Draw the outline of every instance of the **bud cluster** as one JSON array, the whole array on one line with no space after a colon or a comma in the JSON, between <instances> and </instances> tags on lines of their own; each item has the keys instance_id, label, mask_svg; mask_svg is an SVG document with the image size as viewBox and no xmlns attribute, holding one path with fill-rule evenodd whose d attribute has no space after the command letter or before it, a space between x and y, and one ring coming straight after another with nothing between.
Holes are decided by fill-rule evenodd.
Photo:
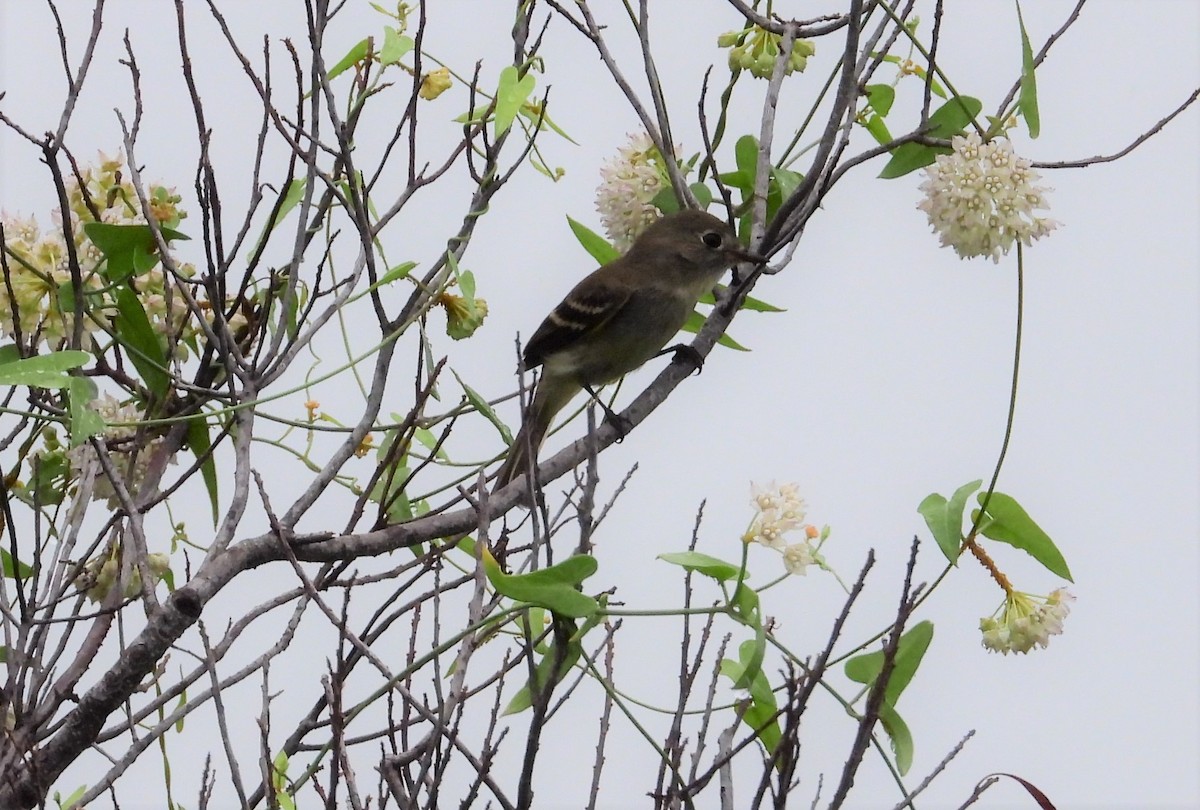
<instances>
[{"instance_id":1,"label":"bud cluster","mask_svg":"<svg viewBox=\"0 0 1200 810\"><path fill-rule=\"evenodd\" d=\"M773 33L757 26L750 26L742 30L724 33L718 37L718 47L731 48L728 60L730 69L734 71L747 70L757 78L770 78L781 51L782 35ZM812 41L796 38L784 68L785 75L805 70L808 58L816 53Z\"/></svg>"}]
</instances>

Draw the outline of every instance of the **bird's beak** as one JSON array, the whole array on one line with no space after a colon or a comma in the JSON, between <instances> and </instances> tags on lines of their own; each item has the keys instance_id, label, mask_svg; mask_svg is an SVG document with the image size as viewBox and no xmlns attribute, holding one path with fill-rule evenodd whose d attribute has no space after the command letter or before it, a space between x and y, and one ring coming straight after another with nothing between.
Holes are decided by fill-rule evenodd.
<instances>
[{"instance_id":1,"label":"bird's beak","mask_svg":"<svg viewBox=\"0 0 1200 810\"><path fill-rule=\"evenodd\" d=\"M738 248L731 248L726 251L727 256L740 262L747 262L756 265L761 265L766 264L768 260L766 257L750 251Z\"/></svg>"}]
</instances>

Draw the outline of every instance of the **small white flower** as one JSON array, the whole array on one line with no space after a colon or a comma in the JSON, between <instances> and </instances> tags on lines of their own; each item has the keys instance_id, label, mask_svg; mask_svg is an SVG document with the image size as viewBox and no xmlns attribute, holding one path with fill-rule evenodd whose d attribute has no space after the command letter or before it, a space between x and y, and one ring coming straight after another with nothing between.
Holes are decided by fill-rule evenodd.
<instances>
[{"instance_id":1,"label":"small white flower","mask_svg":"<svg viewBox=\"0 0 1200 810\"><path fill-rule=\"evenodd\" d=\"M791 543L783 550L782 555L784 566L788 573L792 575L806 575L807 566L814 564L815 560L812 549L807 542Z\"/></svg>"},{"instance_id":2,"label":"small white flower","mask_svg":"<svg viewBox=\"0 0 1200 810\"><path fill-rule=\"evenodd\" d=\"M935 164L924 169L926 180L919 187L926 197L916 206L925 212L942 245L952 247L961 258L988 256L996 263L1018 241L1027 246L1056 228L1060 224L1035 212L1049 208L1044 195L1049 189L1035 184L1040 177L1028 160L1016 156L1008 139L997 139L984 143L977 132L952 138L952 154L938 156Z\"/></svg>"}]
</instances>

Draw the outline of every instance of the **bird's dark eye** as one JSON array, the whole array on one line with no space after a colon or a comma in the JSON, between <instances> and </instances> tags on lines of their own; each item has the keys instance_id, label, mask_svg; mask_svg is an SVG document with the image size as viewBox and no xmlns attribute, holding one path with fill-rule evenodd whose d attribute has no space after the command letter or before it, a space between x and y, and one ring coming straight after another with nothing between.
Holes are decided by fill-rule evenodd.
<instances>
[{"instance_id":1,"label":"bird's dark eye","mask_svg":"<svg viewBox=\"0 0 1200 810\"><path fill-rule=\"evenodd\" d=\"M708 247L714 249L719 248L723 241L721 234L715 231L708 231L701 235L702 242Z\"/></svg>"}]
</instances>

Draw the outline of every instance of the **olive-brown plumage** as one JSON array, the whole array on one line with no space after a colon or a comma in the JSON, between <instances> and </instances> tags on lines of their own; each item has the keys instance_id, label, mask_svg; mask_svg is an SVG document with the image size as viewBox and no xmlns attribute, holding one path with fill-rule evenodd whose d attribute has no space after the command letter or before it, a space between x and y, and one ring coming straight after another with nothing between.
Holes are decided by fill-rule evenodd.
<instances>
[{"instance_id":1,"label":"olive-brown plumage","mask_svg":"<svg viewBox=\"0 0 1200 810\"><path fill-rule=\"evenodd\" d=\"M577 284L540 325L526 345L523 355L526 368L542 367L542 373L521 428L495 481L500 488L529 468L555 415L580 391L613 382L651 359L680 330L702 294L712 289L726 269L739 261L761 263L763 259L743 249L729 225L702 211L686 210L662 217L643 232L624 256L594 271Z\"/></svg>"}]
</instances>

